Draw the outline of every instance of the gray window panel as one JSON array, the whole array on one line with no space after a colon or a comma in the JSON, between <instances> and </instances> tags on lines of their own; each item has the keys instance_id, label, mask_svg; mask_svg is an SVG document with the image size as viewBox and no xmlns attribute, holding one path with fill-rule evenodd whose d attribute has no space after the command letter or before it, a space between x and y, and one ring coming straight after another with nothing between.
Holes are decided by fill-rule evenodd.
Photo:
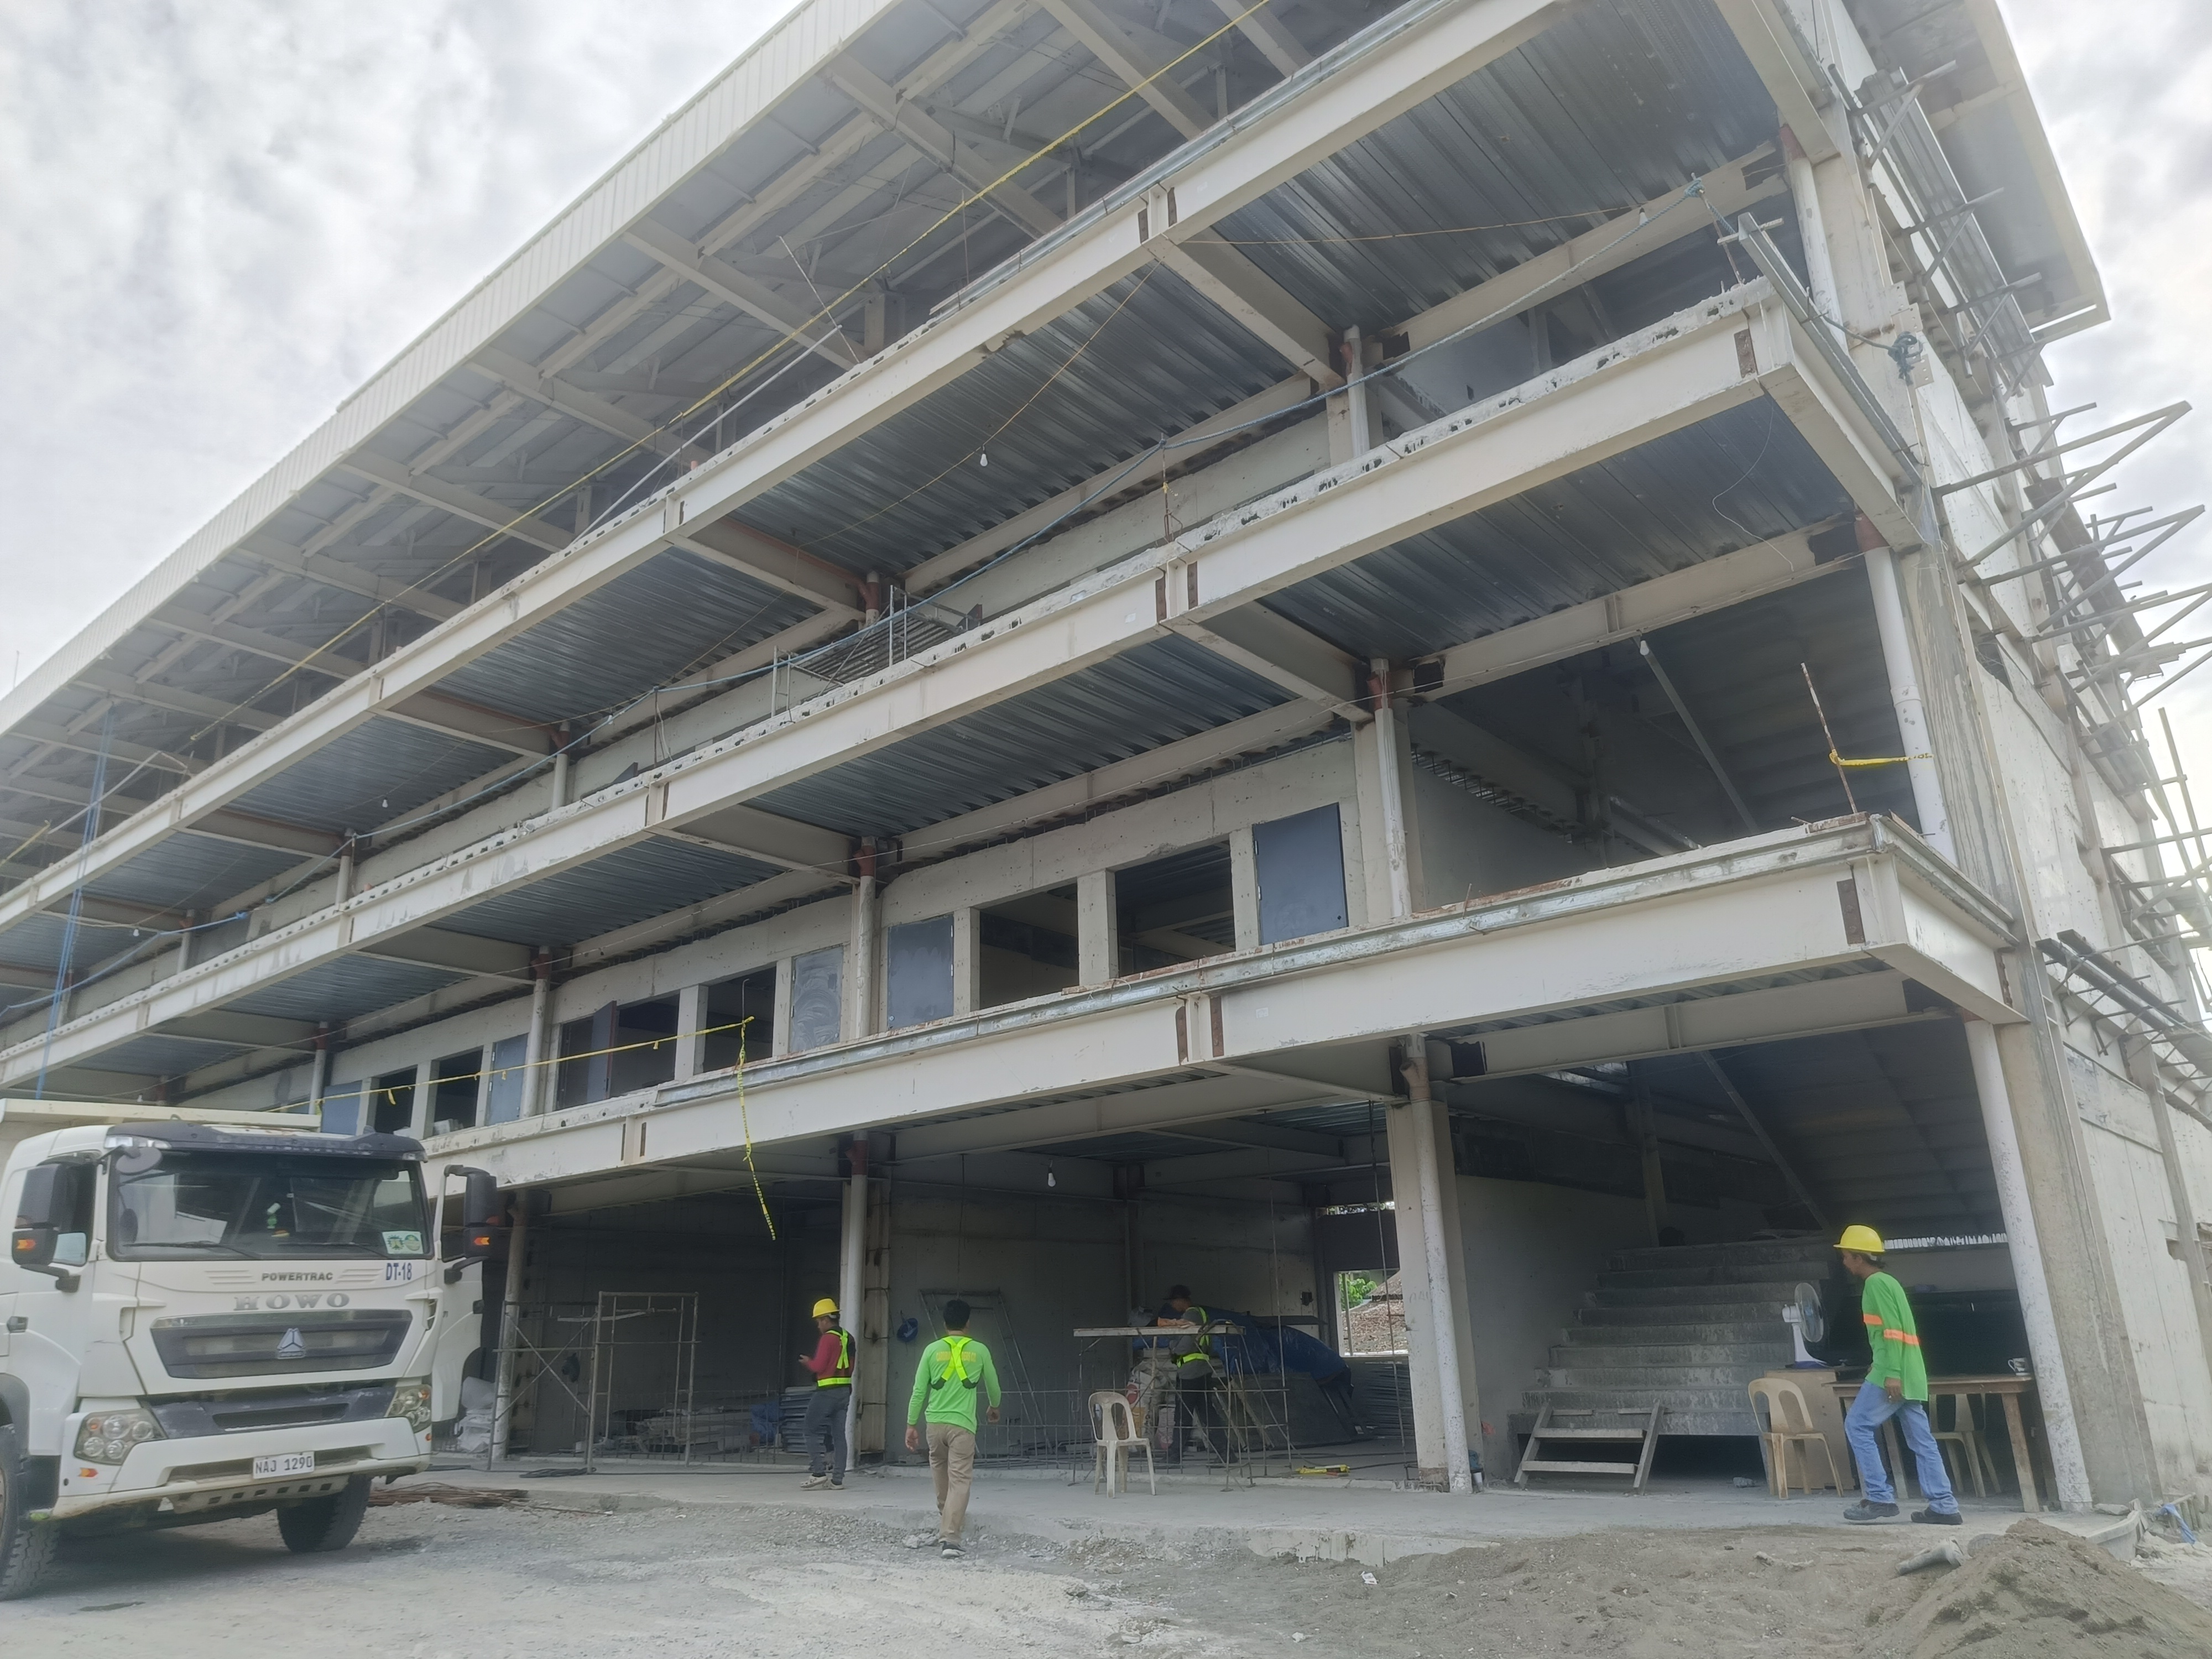
<instances>
[{"instance_id":1,"label":"gray window panel","mask_svg":"<svg viewBox=\"0 0 2212 1659\"><path fill-rule=\"evenodd\" d=\"M1339 811L1334 804L1254 827L1261 942L1269 944L1341 928L1348 925Z\"/></svg>"},{"instance_id":2,"label":"gray window panel","mask_svg":"<svg viewBox=\"0 0 2212 1659\"><path fill-rule=\"evenodd\" d=\"M325 1133L349 1135L360 1133L362 1127L362 1085L359 1081L327 1090L322 1099L321 1130Z\"/></svg>"},{"instance_id":3,"label":"gray window panel","mask_svg":"<svg viewBox=\"0 0 2212 1659\"><path fill-rule=\"evenodd\" d=\"M891 1030L949 1017L953 1011L953 947L952 919L949 915L890 927L887 934L887 1024Z\"/></svg>"},{"instance_id":4,"label":"gray window panel","mask_svg":"<svg viewBox=\"0 0 2212 1659\"><path fill-rule=\"evenodd\" d=\"M524 1035L499 1041L493 1046L486 1121L494 1124L518 1120L521 1115L528 1073L524 1069L529 1038Z\"/></svg>"},{"instance_id":5,"label":"gray window panel","mask_svg":"<svg viewBox=\"0 0 2212 1659\"><path fill-rule=\"evenodd\" d=\"M796 957L793 960L789 1042L790 1050L799 1051L835 1043L842 1036L842 946L832 946Z\"/></svg>"}]
</instances>

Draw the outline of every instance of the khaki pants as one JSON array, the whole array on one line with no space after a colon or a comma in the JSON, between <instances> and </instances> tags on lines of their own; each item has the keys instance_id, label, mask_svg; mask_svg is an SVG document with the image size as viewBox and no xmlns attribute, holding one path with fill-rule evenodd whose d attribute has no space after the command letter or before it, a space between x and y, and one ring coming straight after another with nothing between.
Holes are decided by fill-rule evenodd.
<instances>
[{"instance_id":1,"label":"khaki pants","mask_svg":"<svg viewBox=\"0 0 2212 1659\"><path fill-rule=\"evenodd\" d=\"M937 1504L940 1515L939 1537L945 1541L957 1541L962 1534L971 1488L976 1446L975 1434L961 1425L932 1421L927 1425L927 1442Z\"/></svg>"}]
</instances>

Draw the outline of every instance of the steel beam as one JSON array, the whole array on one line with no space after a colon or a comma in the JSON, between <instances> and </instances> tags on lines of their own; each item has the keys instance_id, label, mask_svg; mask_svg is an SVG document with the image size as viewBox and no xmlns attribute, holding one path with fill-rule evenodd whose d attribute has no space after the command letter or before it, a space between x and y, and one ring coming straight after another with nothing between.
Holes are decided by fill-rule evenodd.
<instances>
[{"instance_id":1,"label":"steel beam","mask_svg":"<svg viewBox=\"0 0 2212 1659\"><path fill-rule=\"evenodd\" d=\"M571 532L531 515L529 510L511 507L461 488L410 471L404 465L363 450L348 457L341 465L347 470L420 501L553 553L564 550L574 538Z\"/></svg>"},{"instance_id":2,"label":"steel beam","mask_svg":"<svg viewBox=\"0 0 2212 1659\"><path fill-rule=\"evenodd\" d=\"M786 301L773 289L710 254L703 254L689 240L647 216L626 229L623 240L709 294L781 334L798 345L823 356L841 370L851 368L860 357L833 317L819 316Z\"/></svg>"}]
</instances>

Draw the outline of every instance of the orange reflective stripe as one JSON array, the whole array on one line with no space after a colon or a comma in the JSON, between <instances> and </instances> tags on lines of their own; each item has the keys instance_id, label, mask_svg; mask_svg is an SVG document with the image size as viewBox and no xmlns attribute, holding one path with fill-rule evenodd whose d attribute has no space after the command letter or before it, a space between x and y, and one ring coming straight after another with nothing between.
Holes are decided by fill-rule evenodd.
<instances>
[{"instance_id":1,"label":"orange reflective stripe","mask_svg":"<svg viewBox=\"0 0 2212 1659\"><path fill-rule=\"evenodd\" d=\"M1863 1315L1863 1322L1870 1327L1879 1327L1881 1322L1880 1316L1869 1313Z\"/></svg>"},{"instance_id":2,"label":"orange reflective stripe","mask_svg":"<svg viewBox=\"0 0 2212 1659\"><path fill-rule=\"evenodd\" d=\"M1915 1334L1893 1328L1886 1328L1881 1333L1883 1339L1898 1340L1906 1345L1915 1346L1920 1346L1920 1339Z\"/></svg>"}]
</instances>

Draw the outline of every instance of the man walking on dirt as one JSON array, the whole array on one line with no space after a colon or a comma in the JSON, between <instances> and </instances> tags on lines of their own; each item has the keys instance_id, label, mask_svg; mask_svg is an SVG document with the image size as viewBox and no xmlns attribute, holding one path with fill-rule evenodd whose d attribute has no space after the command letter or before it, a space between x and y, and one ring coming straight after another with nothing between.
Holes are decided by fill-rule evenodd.
<instances>
[{"instance_id":1,"label":"man walking on dirt","mask_svg":"<svg viewBox=\"0 0 2212 1659\"><path fill-rule=\"evenodd\" d=\"M966 1334L972 1310L963 1300L948 1300L943 1311L947 1335L927 1346L920 1358L908 1408L905 1444L909 1452L921 1449L921 1422L927 1413L927 1449L940 1520L939 1542L942 1557L958 1558L975 1455L978 1393L988 1394L988 1422L999 1422L1001 1389L989 1350Z\"/></svg>"},{"instance_id":2,"label":"man walking on dirt","mask_svg":"<svg viewBox=\"0 0 2212 1659\"><path fill-rule=\"evenodd\" d=\"M1916 1523L1956 1526L1963 1520L1928 1417L1929 1382L1912 1312L1902 1285L1882 1269L1884 1242L1869 1226L1847 1226L1837 1244L1844 1267L1862 1283L1863 1315L1872 1354L1872 1365L1846 1418L1846 1433L1860 1472L1863 1496L1844 1512L1845 1520L1865 1524L1894 1517L1900 1511L1877 1442L1877 1430L1893 1417L1899 1420L1929 1505L1911 1516Z\"/></svg>"},{"instance_id":3,"label":"man walking on dirt","mask_svg":"<svg viewBox=\"0 0 2212 1659\"><path fill-rule=\"evenodd\" d=\"M854 1346L849 1334L838 1326L839 1312L833 1299L822 1298L814 1304L813 1314L819 1340L812 1355L800 1355L801 1362L815 1377L817 1386L806 1411L803 1435L810 1456L809 1475L801 1484L803 1491L828 1487L842 1491L849 1462L848 1427L852 1395Z\"/></svg>"}]
</instances>

